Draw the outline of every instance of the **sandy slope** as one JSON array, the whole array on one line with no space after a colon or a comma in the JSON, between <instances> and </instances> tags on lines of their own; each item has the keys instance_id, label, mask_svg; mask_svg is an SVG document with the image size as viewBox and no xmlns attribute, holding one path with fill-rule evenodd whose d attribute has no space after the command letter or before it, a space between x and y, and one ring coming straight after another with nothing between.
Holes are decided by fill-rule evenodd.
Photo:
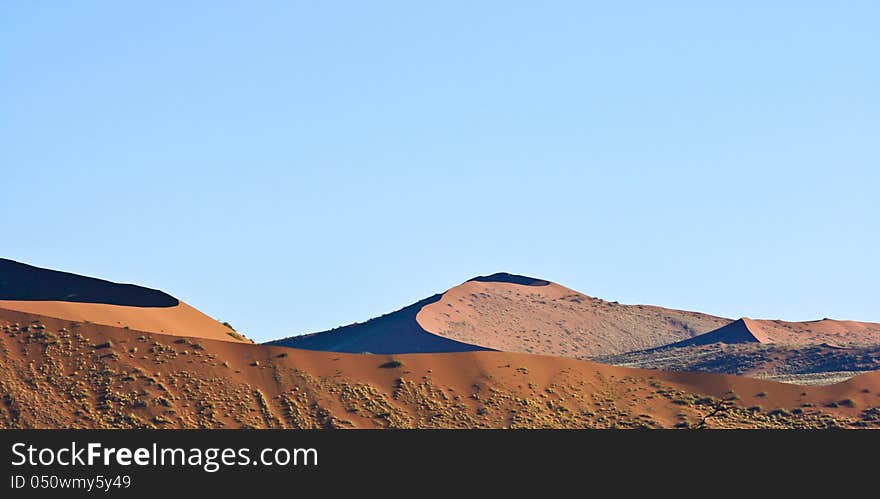
<instances>
[{"instance_id":1,"label":"sandy slope","mask_svg":"<svg viewBox=\"0 0 880 499\"><path fill-rule=\"evenodd\" d=\"M416 318L425 330L451 339L504 351L536 353L579 358L645 349L687 339L728 324L730 320L705 314L641 305L623 305L590 297L554 283L532 286L499 282L468 281L447 291L440 300L421 309Z\"/></svg>"},{"instance_id":2,"label":"sandy slope","mask_svg":"<svg viewBox=\"0 0 880 499\"><path fill-rule=\"evenodd\" d=\"M530 428L633 427L880 427L880 373L867 374L841 384L825 387L804 387L716 374L673 373L623 368L564 358L501 352L391 355L340 354L210 340L194 340L0 310L0 427L108 427L217 428L221 427L350 428Z\"/></svg>"},{"instance_id":3,"label":"sandy slope","mask_svg":"<svg viewBox=\"0 0 880 499\"><path fill-rule=\"evenodd\" d=\"M18 301L0 300L0 309L24 312L78 322L99 324L126 328L142 331L211 339L226 341L244 341L240 336L236 337L231 329L194 308L183 302L173 307L140 307L86 303L78 303L55 301Z\"/></svg>"}]
</instances>

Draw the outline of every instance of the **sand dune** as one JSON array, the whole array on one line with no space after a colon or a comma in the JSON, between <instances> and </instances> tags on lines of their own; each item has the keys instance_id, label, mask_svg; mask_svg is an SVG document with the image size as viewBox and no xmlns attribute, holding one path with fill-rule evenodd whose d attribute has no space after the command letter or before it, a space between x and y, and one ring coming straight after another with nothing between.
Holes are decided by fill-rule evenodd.
<instances>
[{"instance_id":1,"label":"sand dune","mask_svg":"<svg viewBox=\"0 0 880 499\"><path fill-rule=\"evenodd\" d=\"M864 322L846 321L827 319L805 322L791 322L776 320L760 320L744 319L752 331L762 338L762 342L793 345L815 345L824 343L833 345L850 346L857 346L876 345L880 344L880 324Z\"/></svg>"},{"instance_id":2,"label":"sand dune","mask_svg":"<svg viewBox=\"0 0 880 499\"><path fill-rule=\"evenodd\" d=\"M141 331L228 341L244 341L242 337L224 325L185 303L180 301L176 306L159 308L122 306L90 303L78 303L47 301L18 301L0 300L0 309L17 311L58 318L64 320L113 326Z\"/></svg>"},{"instance_id":3,"label":"sand dune","mask_svg":"<svg viewBox=\"0 0 880 499\"><path fill-rule=\"evenodd\" d=\"M754 379L712 374L676 373L623 368L557 357L488 351L413 355L372 355L320 352L203 339L198 340L69 321L0 309L0 394L0 428L685 428L845 428L880 427L880 373L867 374L831 387L802 387Z\"/></svg>"},{"instance_id":4,"label":"sand dune","mask_svg":"<svg viewBox=\"0 0 880 499\"><path fill-rule=\"evenodd\" d=\"M825 320L799 323L743 318L718 329L690 339L656 348L594 358L598 361L616 365L667 370L717 372L784 380L797 383L823 384L834 383L862 372L880 369L880 325L864 322Z\"/></svg>"},{"instance_id":5,"label":"sand dune","mask_svg":"<svg viewBox=\"0 0 880 499\"><path fill-rule=\"evenodd\" d=\"M828 319L806 322L788 322L776 320L756 320L748 318L742 318L716 330L694 338L669 345L673 347L719 343L733 344L754 342L766 344L850 346L865 346L880 345L880 324L850 321L840 321Z\"/></svg>"},{"instance_id":6,"label":"sand dune","mask_svg":"<svg viewBox=\"0 0 880 499\"><path fill-rule=\"evenodd\" d=\"M504 273L475 278L436 296L420 301L401 310L367 322L333 330L275 341L270 344L329 351L399 353L465 351L485 349L564 356L577 358L649 348L693 337L727 324L730 320L704 314L639 305L622 305L590 297L549 281Z\"/></svg>"},{"instance_id":7,"label":"sand dune","mask_svg":"<svg viewBox=\"0 0 880 499\"><path fill-rule=\"evenodd\" d=\"M422 308L416 318L425 330L441 336L502 351L534 353L581 358L650 348L693 337L729 323L729 320L704 314L643 305L623 305L591 297L557 284L544 281L545 285L524 285L512 283L506 279L494 280L483 278L469 281L446 292L439 301Z\"/></svg>"},{"instance_id":8,"label":"sand dune","mask_svg":"<svg viewBox=\"0 0 880 499\"><path fill-rule=\"evenodd\" d=\"M79 303L100 303L114 305L145 307L172 307L178 304L177 299L161 291L131 284L122 284L60 271L41 268L6 259L0 258L0 300L23 301L61 301Z\"/></svg>"},{"instance_id":9,"label":"sand dune","mask_svg":"<svg viewBox=\"0 0 880 499\"><path fill-rule=\"evenodd\" d=\"M77 322L115 326L134 330L238 342L247 340L236 332L185 303L161 291L128 284L120 284L78 275L35 267L0 258L0 309L23 312Z\"/></svg>"}]
</instances>

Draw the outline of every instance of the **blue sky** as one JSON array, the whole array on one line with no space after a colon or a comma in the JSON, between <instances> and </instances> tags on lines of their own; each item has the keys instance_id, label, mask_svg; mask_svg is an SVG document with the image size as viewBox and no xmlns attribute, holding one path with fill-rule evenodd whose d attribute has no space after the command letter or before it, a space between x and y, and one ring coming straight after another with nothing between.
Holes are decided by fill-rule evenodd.
<instances>
[{"instance_id":1,"label":"blue sky","mask_svg":"<svg viewBox=\"0 0 880 499\"><path fill-rule=\"evenodd\" d=\"M829 317L880 321L880 202L880 37L877 2L738 2L723 6L699 2L439 2L188 2L7 2L0 6L0 182L2 255L28 263L161 288L262 340L344 324L388 312L472 277L501 270L547 278L588 294L629 303L649 303L726 315L801 320Z\"/></svg>"}]
</instances>

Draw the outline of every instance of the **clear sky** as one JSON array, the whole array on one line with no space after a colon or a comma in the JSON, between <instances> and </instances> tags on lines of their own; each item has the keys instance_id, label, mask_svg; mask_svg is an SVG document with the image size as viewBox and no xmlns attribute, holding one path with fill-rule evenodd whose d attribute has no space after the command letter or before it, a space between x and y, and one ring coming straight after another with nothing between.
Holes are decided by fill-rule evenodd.
<instances>
[{"instance_id":1,"label":"clear sky","mask_svg":"<svg viewBox=\"0 0 880 499\"><path fill-rule=\"evenodd\" d=\"M333 327L388 312L480 274L507 271L550 279L591 295L627 303L647 303L724 315L805 320L827 317L880 321L880 8L878 2L682 2L359 2L61 2L10 0L0 3L0 241L2 256L38 265L163 289L260 340Z\"/></svg>"}]
</instances>

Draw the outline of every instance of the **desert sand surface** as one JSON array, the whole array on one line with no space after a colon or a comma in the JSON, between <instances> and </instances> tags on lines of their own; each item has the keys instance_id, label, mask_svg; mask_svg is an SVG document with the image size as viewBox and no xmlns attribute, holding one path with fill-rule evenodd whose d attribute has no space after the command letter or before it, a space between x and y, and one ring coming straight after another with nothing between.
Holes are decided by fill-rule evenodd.
<instances>
[{"instance_id":1,"label":"desert sand surface","mask_svg":"<svg viewBox=\"0 0 880 499\"><path fill-rule=\"evenodd\" d=\"M394 355L354 354L310 351L134 331L111 326L83 323L0 309L0 427L9 428L860 428L880 426L880 373L865 374L832 386L806 387L728 375L666 372L609 366L576 359L491 351Z\"/></svg>"},{"instance_id":2,"label":"desert sand surface","mask_svg":"<svg viewBox=\"0 0 880 499\"><path fill-rule=\"evenodd\" d=\"M183 302L171 307L153 308L98 304L48 301L16 301L0 300L0 309L23 312L78 322L114 326L142 331L237 342L246 340L230 328Z\"/></svg>"}]
</instances>

